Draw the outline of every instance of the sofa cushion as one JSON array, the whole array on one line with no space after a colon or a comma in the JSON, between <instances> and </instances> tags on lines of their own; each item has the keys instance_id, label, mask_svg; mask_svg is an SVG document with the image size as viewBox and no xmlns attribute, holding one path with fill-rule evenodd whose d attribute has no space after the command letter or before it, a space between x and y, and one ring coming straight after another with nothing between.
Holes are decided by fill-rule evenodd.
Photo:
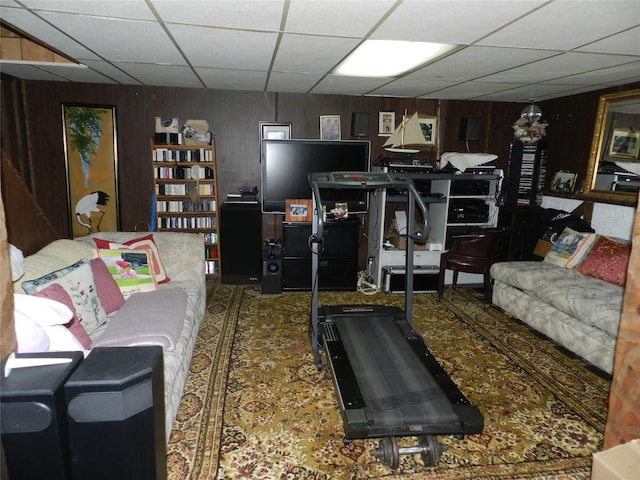
<instances>
[{"instance_id":1,"label":"sofa cushion","mask_svg":"<svg viewBox=\"0 0 640 480\"><path fill-rule=\"evenodd\" d=\"M152 234L150 234L143 237L131 239L122 243L113 242L94 237L93 239L99 249L127 248L134 249L142 249L150 252L150 266L159 284L170 282L170 279L166 272Z\"/></svg>"},{"instance_id":2,"label":"sofa cushion","mask_svg":"<svg viewBox=\"0 0 640 480\"><path fill-rule=\"evenodd\" d=\"M79 320L77 316L75 307L69 295L59 284L53 283L45 288L32 294L32 296L47 298L63 304L71 311L72 315L71 321L65 324L65 326L78 340L86 350L91 349L91 340L85 329Z\"/></svg>"},{"instance_id":3,"label":"sofa cushion","mask_svg":"<svg viewBox=\"0 0 640 480\"><path fill-rule=\"evenodd\" d=\"M589 251L596 239L596 234L592 233L578 232L568 227L566 227L551 248L544 258L544 262L552 263L552 264L567 268L572 268L580 264Z\"/></svg>"},{"instance_id":4,"label":"sofa cushion","mask_svg":"<svg viewBox=\"0 0 640 480\"><path fill-rule=\"evenodd\" d=\"M112 276L102 258L95 258L91 260L91 265L97 292L101 303L107 314L110 314L118 310L124 304L125 299L117 284Z\"/></svg>"},{"instance_id":5,"label":"sofa cushion","mask_svg":"<svg viewBox=\"0 0 640 480\"><path fill-rule=\"evenodd\" d=\"M134 294L127 300L123 306L112 318L107 328L101 336L94 340L93 347L160 345L167 351L173 351L185 321L185 312L187 304L187 294L181 289L164 289L160 291Z\"/></svg>"},{"instance_id":6,"label":"sofa cushion","mask_svg":"<svg viewBox=\"0 0 640 480\"><path fill-rule=\"evenodd\" d=\"M158 287L157 282L152 270L150 258L152 255L150 249L113 248L111 249L98 249L98 255L105 263L109 273L124 297L126 299L136 293L157 291Z\"/></svg>"},{"instance_id":7,"label":"sofa cushion","mask_svg":"<svg viewBox=\"0 0 640 480\"><path fill-rule=\"evenodd\" d=\"M627 243L619 242L605 236L599 236L592 249L579 266L578 271L583 274L589 276L594 277L619 286L624 287L626 280L627 269L631 250L631 244Z\"/></svg>"},{"instance_id":8,"label":"sofa cushion","mask_svg":"<svg viewBox=\"0 0 640 480\"><path fill-rule=\"evenodd\" d=\"M22 286L25 292L29 294L39 291L54 283L61 285L69 295L75 307L77 316L89 335L97 328L107 322L107 315L98 298L90 262L87 258L81 260L58 270L51 272L36 279L22 282Z\"/></svg>"}]
</instances>

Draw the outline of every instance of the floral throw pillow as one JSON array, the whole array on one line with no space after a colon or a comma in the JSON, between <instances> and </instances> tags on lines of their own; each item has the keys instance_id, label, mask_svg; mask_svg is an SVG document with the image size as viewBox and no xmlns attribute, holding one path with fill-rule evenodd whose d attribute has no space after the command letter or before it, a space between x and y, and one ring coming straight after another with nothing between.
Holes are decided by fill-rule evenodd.
<instances>
[{"instance_id":1,"label":"floral throw pillow","mask_svg":"<svg viewBox=\"0 0 640 480\"><path fill-rule=\"evenodd\" d=\"M627 270L631 249L631 244L618 242L605 236L599 236L592 249L576 270L584 275L601 279L610 283L624 287L625 286Z\"/></svg>"},{"instance_id":2,"label":"floral throw pillow","mask_svg":"<svg viewBox=\"0 0 640 480\"><path fill-rule=\"evenodd\" d=\"M107 321L107 316L98 296L89 259L82 259L73 264L45 275L39 278L22 282L22 287L27 294L38 292L55 283L59 284L67 293L71 299L75 308L78 319L89 335Z\"/></svg>"},{"instance_id":3,"label":"floral throw pillow","mask_svg":"<svg viewBox=\"0 0 640 480\"><path fill-rule=\"evenodd\" d=\"M544 262L551 263L566 268L573 268L579 264L587 254L596 239L596 233L578 232L568 227L566 227L545 257Z\"/></svg>"}]
</instances>

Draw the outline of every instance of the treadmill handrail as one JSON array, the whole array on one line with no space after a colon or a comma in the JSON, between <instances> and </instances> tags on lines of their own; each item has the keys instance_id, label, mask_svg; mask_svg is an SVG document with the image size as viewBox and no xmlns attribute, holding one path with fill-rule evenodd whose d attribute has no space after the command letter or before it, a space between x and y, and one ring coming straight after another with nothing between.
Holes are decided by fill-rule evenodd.
<instances>
[{"instance_id":1,"label":"treadmill handrail","mask_svg":"<svg viewBox=\"0 0 640 480\"><path fill-rule=\"evenodd\" d=\"M312 237L311 241L316 243L322 241L324 230L324 221L322 213L322 204L320 190L324 188L332 188L370 190L380 188L408 189L409 193L407 201L411 202L412 198L422 212L423 220L422 229L407 233L414 240L420 241L428 237L428 227L429 217L427 209L420 194L417 190L413 181L409 175L404 173L378 173L371 179L366 178L364 174L371 176L370 172L322 172L309 174L309 180L312 190L317 216L317 234ZM353 178L349 181L340 181L334 179L334 173L338 173L342 176ZM364 177L358 181L359 176Z\"/></svg>"},{"instance_id":2,"label":"treadmill handrail","mask_svg":"<svg viewBox=\"0 0 640 480\"><path fill-rule=\"evenodd\" d=\"M407 189L407 212L408 222L407 229L408 235L405 259L405 317L408 323L412 325L413 303L413 275L408 273L413 271L414 240L422 241L428 239L429 217L427 209L409 174L398 172L391 173L381 172L324 172L309 174L309 182L312 190L313 206L313 214L316 219L312 224L312 234L309 240L312 250L312 290L310 322L311 330L311 345L315 361L318 369L323 368L319 353L318 334L318 303L319 243L323 241L324 229L324 222L322 210L322 202L320 190L324 188L333 188L371 190L379 188L386 188ZM423 215L423 225L422 230L417 230L415 224L415 207L417 203ZM341 179L336 179L337 174Z\"/></svg>"}]
</instances>

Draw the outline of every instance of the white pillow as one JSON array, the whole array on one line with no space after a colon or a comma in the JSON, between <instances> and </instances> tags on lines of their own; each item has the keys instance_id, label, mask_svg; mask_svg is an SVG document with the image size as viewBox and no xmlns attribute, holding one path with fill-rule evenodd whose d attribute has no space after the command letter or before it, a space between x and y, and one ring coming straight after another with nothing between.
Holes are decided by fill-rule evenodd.
<instances>
[{"instance_id":1,"label":"white pillow","mask_svg":"<svg viewBox=\"0 0 640 480\"><path fill-rule=\"evenodd\" d=\"M46 298L18 294L14 294L14 322L16 333L18 353L33 353L51 351L83 351L84 347L64 325L70 322L73 317L71 310L62 303Z\"/></svg>"}]
</instances>

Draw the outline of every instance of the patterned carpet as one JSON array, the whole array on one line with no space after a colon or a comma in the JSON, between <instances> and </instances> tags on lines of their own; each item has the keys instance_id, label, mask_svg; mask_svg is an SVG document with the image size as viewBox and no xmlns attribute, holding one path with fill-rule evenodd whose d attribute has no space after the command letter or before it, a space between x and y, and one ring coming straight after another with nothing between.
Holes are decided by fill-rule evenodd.
<instances>
[{"instance_id":1,"label":"patterned carpet","mask_svg":"<svg viewBox=\"0 0 640 480\"><path fill-rule=\"evenodd\" d=\"M433 294L414 295L414 327L423 335L431 351L467 397L481 409L485 419L484 433L459 439L448 436L437 437L449 447L436 467L425 467L419 455L402 456L398 470L394 472L371 456L378 440L358 440L344 446L342 422L328 370L317 371L309 349L307 327L310 298L309 292L290 292L277 295L261 295L259 287L226 285L209 279L207 314L199 335L185 392L168 446L168 476L171 480L256 479L366 479L392 477L402 479L590 479L591 454L600 447L605 423L609 383L522 326L463 289L448 290L440 303ZM403 306L403 295L320 292L320 304L369 303ZM415 445L417 439L409 437L399 440L401 446Z\"/></svg>"}]
</instances>

